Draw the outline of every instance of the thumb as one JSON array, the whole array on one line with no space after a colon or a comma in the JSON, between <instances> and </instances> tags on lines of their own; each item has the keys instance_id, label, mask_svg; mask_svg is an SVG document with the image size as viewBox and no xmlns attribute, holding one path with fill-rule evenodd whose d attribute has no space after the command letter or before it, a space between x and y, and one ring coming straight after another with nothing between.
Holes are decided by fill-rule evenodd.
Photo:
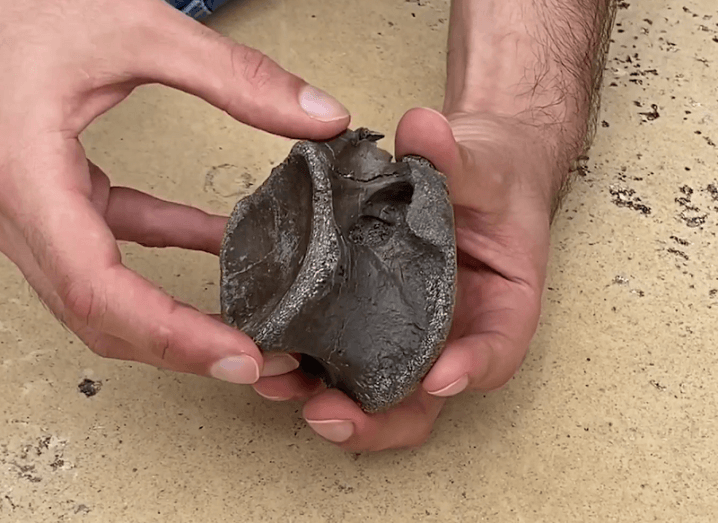
<instances>
[{"instance_id":1,"label":"thumb","mask_svg":"<svg viewBox=\"0 0 718 523\"><path fill-rule=\"evenodd\" d=\"M454 204L461 204L470 199L466 185L466 166L469 162L464 149L460 147L454 136L451 125L445 116L435 110L426 108L416 108L408 111L402 118L397 127L395 143L395 151L398 158L408 155L417 155L425 158L433 164L435 168L446 176L450 195Z\"/></svg>"},{"instance_id":2,"label":"thumb","mask_svg":"<svg viewBox=\"0 0 718 523\"><path fill-rule=\"evenodd\" d=\"M411 154L421 156L427 159L440 171L448 175L456 171L461 162L459 146L454 138L449 121L440 113L432 109L424 108L416 108L408 111L402 118L397 127L395 149L398 158Z\"/></svg>"},{"instance_id":3,"label":"thumb","mask_svg":"<svg viewBox=\"0 0 718 523\"><path fill-rule=\"evenodd\" d=\"M293 138L324 139L337 135L349 126L350 114L343 105L324 91L308 84L300 78L286 71L271 59L257 50L243 45L221 35L172 8L164 2L152 2L146 8L159 12L149 14L154 23L145 30L143 51L132 58L130 71L133 76L173 87L201 98L226 112L237 120L271 133Z\"/></svg>"}]
</instances>

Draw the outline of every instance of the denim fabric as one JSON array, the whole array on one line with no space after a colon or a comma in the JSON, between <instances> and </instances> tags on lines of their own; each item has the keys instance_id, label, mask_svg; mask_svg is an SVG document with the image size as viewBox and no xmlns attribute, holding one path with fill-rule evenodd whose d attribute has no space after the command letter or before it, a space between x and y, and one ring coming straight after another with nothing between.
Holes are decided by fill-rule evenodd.
<instances>
[{"instance_id":1,"label":"denim fabric","mask_svg":"<svg viewBox=\"0 0 718 523\"><path fill-rule=\"evenodd\" d=\"M184 13L196 19L200 19L205 17L212 13L217 8L228 1L226 0L165 0L167 3L180 10Z\"/></svg>"}]
</instances>

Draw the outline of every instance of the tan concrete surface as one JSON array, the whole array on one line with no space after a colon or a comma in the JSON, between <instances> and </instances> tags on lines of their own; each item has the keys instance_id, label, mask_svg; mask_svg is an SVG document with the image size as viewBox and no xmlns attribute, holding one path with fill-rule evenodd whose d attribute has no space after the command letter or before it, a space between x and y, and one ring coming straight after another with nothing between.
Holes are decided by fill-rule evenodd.
<instances>
[{"instance_id":1,"label":"tan concrete surface","mask_svg":"<svg viewBox=\"0 0 718 523\"><path fill-rule=\"evenodd\" d=\"M717 406L718 222L718 177L718 7L714 0L623 2L607 69L602 123L586 174L579 178L553 230L554 248L542 322L526 364L506 389L490 395L464 395L448 403L428 444L420 450L357 456L346 454L315 437L302 420L298 404L270 404L246 388L95 357L52 319L7 259L0 260L0 522L352 522L357 521L638 522L718 522ZM208 25L267 52L283 65L337 95L354 113L354 123L386 131L389 136L403 112L415 105L441 106L449 0L249 0L224 7ZM228 212L239 195L252 190L287 153L291 143L246 128L191 97L165 88L144 88L92 126L83 137L89 155L119 182L219 212ZM218 310L218 262L210 256L169 250L161 252L126 246L127 263L181 299L211 310ZM86 376L103 383L98 394L88 399L77 389Z\"/></svg>"}]
</instances>

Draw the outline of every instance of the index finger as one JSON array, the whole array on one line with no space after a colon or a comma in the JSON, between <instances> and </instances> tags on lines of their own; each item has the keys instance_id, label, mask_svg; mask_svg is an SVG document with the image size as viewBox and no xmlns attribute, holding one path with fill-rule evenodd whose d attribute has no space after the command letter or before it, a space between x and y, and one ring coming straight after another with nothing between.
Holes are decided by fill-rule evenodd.
<instances>
[{"instance_id":1,"label":"index finger","mask_svg":"<svg viewBox=\"0 0 718 523\"><path fill-rule=\"evenodd\" d=\"M255 49L236 42L195 21L163 2L148 2L141 6L148 11L145 15L152 23L143 23L136 42L122 42L132 50L124 53L129 73L134 77L161 83L199 97L226 112L237 120L271 133L296 138L326 139L342 132L349 124L350 114L343 105L327 93L284 69L272 59Z\"/></svg>"},{"instance_id":2,"label":"index finger","mask_svg":"<svg viewBox=\"0 0 718 523\"><path fill-rule=\"evenodd\" d=\"M255 383L259 378L263 360L258 349L248 336L190 307L177 302L150 282L123 266L120 253L112 233L87 198L75 191L58 190L56 184L51 184L52 188L38 186L35 196L43 205L34 204L25 219L24 235L38 265L59 298L63 309L60 313L75 332L84 328L125 341L136 350L132 359L151 364L161 361L163 365L178 371L212 376L237 383Z\"/></svg>"}]
</instances>

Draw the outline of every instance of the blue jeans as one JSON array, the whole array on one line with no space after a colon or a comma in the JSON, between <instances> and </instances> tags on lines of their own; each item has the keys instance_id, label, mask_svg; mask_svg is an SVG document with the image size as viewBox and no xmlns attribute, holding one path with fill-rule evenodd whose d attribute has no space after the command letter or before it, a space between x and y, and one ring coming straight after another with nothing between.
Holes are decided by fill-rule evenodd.
<instances>
[{"instance_id":1,"label":"blue jeans","mask_svg":"<svg viewBox=\"0 0 718 523\"><path fill-rule=\"evenodd\" d=\"M196 19L200 19L205 17L212 13L217 8L228 1L226 0L165 0L167 3L180 10L184 13Z\"/></svg>"}]
</instances>

